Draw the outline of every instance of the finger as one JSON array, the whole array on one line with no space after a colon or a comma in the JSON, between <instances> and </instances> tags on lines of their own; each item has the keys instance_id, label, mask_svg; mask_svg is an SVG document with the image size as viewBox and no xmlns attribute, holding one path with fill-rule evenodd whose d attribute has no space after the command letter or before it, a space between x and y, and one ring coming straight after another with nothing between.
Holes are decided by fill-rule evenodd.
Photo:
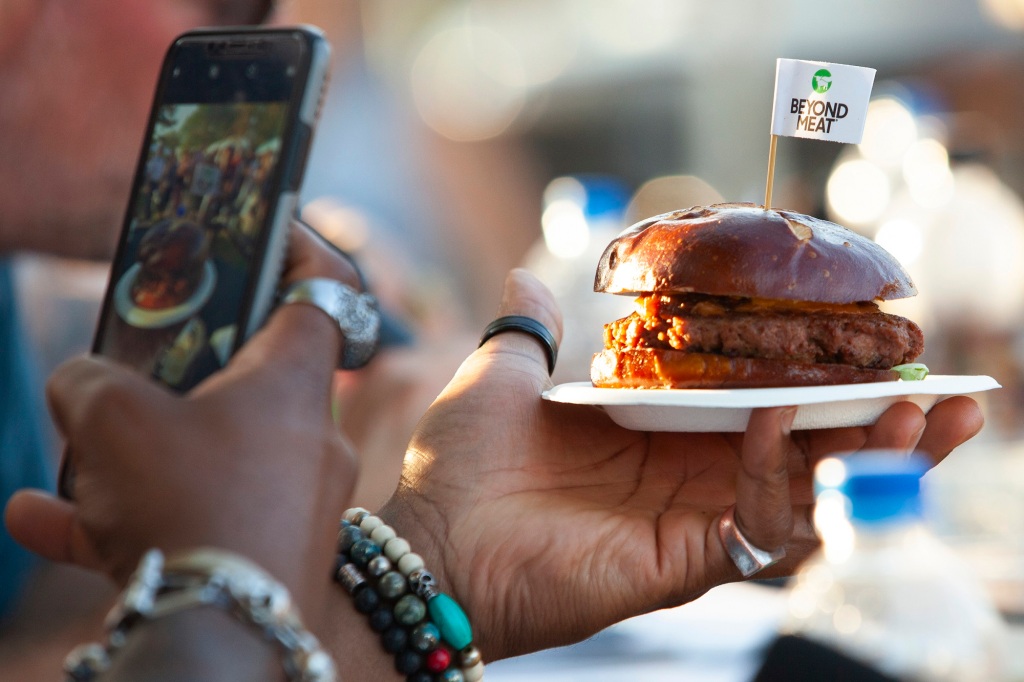
<instances>
[{"instance_id":1,"label":"finger","mask_svg":"<svg viewBox=\"0 0 1024 682\"><path fill-rule=\"evenodd\" d=\"M799 432L794 435L794 440L801 445L801 449L809 454L807 463L809 471L823 458L836 454L850 453L863 449L889 449L907 453L916 447L925 427L926 420L919 407L910 402L900 401L890 406L871 427L852 427Z\"/></svg>"},{"instance_id":2,"label":"finger","mask_svg":"<svg viewBox=\"0 0 1024 682\"><path fill-rule=\"evenodd\" d=\"M67 423L70 417L69 413L72 402L71 397L81 378L86 376L86 371L81 364L85 358L77 357L69 360L58 366L46 381L45 394L48 407L56 429L60 435L66 439L67 435Z\"/></svg>"},{"instance_id":3,"label":"finger","mask_svg":"<svg viewBox=\"0 0 1024 682\"><path fill-rule=\"evenodd\" d=\"M86 568L101 569L101 562L94 552L77 520L74 505L41 491L31 490L17 491L10 499L5 510L5 522L12 537L24 547L49 560L65 563L73 563Z\"/></svg>"},{"instance_id":4,"label":"finger","mask_svg":"<svg viewBox=\"0 0 1024 682\"><path fill-rule=\"evenodd\" d=\"M805 462L807 470L811 470L816 461L826 456L843 452L852 452L862 448L867 438L868 429L861 426L855 427L844 427L829 429L817 429L794 432L793 438L808 455Z\"/></svg>"},{"instance_id":5,"label":"finger","mask_svg":"<svg viewBox=\"0 0 1024 682\"><path fill-rule=\"evenodd\" d=\"M752 411L742 446L741 466L737 475L735 513L737 528L753 545L770 552L785 544L791 536L793 528L788 460L791 447L790 432L796 408L769 408Z\"/></svg>"},{"instance_id":6,"label":"finger","mask_svg":"<svg viewBox=\"0 0 1024 682\"><path fill-rule=\"evenodd\" d=\"M782 577L792 575L798 566L814 551L821 545L813 523L814 505L798 504L791 509L794 522L793 532L786 544L786 556L777 563L757 574L756 578L765 578Z\"/></svg>"},{"instance_id":7,"label":"finger","mask_svg":"<svg viewBox=\"0 0 1024 682\"><path fill-rule=\"evenodd\" d=\"M286 284L303 279L318 277L325 277L339 280L359 290L362 290L361 279L358 272L350 260L346 258L321 235L308 225L300 221L293 221L290 230L288 251L281 283Z\"/></svg>"},{"instance_id":8,"label":"finger","mask_svg":"<svg viewBox=\"0 0 1024 682\"><path fill-rule=\"evenodd\" d=\"M323 311L312 305L291 304L278 307L270 316L267 323L236 355L225 370L209 380L202 390L196 391L199 395L225 382L235 381L240 376L271 367L267 381L279 386L281 391L294 390L293 382L308 388L307 395L319 397L328 392L343 340L338 323ZM291 229L288 254L282 279L283 284L311 278L330 278L360 289L359 276L352 264L327 245L322 238L304 224L293 222ZM294 381L280 382L281 375L291 377Z\"/></svg>"},{"instance_id":9,"label":"finger","mask_svg":"<svg viewBox=\"0 0 1024 682\"><path fill-rule=\"evenodd\" d=\"M55 422L67 441L69 451L74 461L87 453L92 442L108 442L130 439L136 434L146 432L145 424L153 414L169 414L171 397L164 389L132 370L99 356L74 358L56 369L47 382L46 397Z\"/></svg>"},{"instance_id":10,"label":"finger","mask_svg":"<svg viewBox=\"0 0 1024 682\"><path fill-rule=\"evenodd\" d=\"M498 317L516 315L532 318L548 329L557 344L561 343L563 331L561 314L553 296L546 286L531 273L523 269L513 269L506 277L502 298L498 310ZM542 343L529 333L517 331L506 331L491 337L478 352L487 355L500 355L511 358L527 358L531 360L538 376L547 380L549 376L548 358Z\"/></svg>"},{"instance_id":11,"label":"finger","mask_svg":"<svg viewBox=\"0 0 1024 682\"><path fill-rule=\"evenodd\" d=\"M927 424L924 414L920 407L910 402L902 401L892 405L879 417L874 426L870 428L862 449L882 449L893 450L904 453L912 451L918 444Z\"/></svg>"},{"instance_id":12,"label":"finger","mask_svg":"<svg viewBox=\"0 0 1024 682\"><path fill-rule=\"evenodd\" d=\"M984 417L977 402L967 396L954 396L938 403L930 411L927 418L927 425L917 445L917 449L926 453L937 463L943 460L952 450L977 434L984 425Z\"/></svg>"}]
</instances>

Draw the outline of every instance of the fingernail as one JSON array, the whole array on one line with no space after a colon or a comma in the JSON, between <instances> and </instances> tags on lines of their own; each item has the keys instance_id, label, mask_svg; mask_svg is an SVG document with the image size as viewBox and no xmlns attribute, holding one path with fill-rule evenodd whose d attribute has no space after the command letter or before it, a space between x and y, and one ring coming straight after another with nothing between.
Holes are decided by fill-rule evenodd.
<instances>
[{"instance_id":1,"label":"fingernail","mask_svg":"<svg viewBox=\"0 0 1024 682\"><path fill-rule=\"evenodd\" d=\"M791 434L792 427L798 408L794 406L785 409L782 414L781 421L781 425L783 433L786 437Z\"/></svg>"}]
</instances>

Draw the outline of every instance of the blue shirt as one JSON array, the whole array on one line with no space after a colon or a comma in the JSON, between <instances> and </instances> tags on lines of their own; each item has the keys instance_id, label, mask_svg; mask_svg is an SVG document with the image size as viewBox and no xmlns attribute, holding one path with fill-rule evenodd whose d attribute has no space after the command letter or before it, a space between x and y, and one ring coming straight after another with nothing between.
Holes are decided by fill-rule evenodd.
<instances>
[{"instance_id":1,"label":"blue shirt","mask_svg":"<svg viewBox=\"0 0 1024 682\"><path fill-rule=\"evenodd\" d=\"M49 488L51 483L49 453L43 428L44 411L37 368L33 363L22 329L16 305L12 268L9 260L0 258L0 505L6 506L7 499L17 490L24 487ZM13 606L31 566L31 555L14 542L4 527L0 527L0 618L8 614Z\"/></svg>"}]
</instances>

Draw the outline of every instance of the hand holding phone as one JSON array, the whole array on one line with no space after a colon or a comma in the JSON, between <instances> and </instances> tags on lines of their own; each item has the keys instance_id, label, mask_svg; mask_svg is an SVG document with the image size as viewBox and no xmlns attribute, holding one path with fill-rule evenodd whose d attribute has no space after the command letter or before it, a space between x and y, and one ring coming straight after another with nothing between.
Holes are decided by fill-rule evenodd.
<instances>
[{"instance_id":1,"label":"hand holding phone","mask_svg":"<svg viewBox=\"0 0 1024 682\"><path fill-rule=\"evenodd\" d=\"M288 223L293 215L327 69L328 47L319 32L308 28L193 31L176 39L165 58L93 348L95 352L129 365L177 391L186 391L219 368L262 323L273 301L284 253Z\"/></svg>"},{"instance_id":2,"label":"hand holding phone","mask_svg":"<svg viewBox=\"0 0 1024 682\"><path fill-rule=\"evenodd\" d=\"M319 31L309 27L194 30L173 41L163 63L94 340L93 351L121 362L179 392L187 391L222 366L263 322L273 302L285 253L289 223L295 213L298 193L326 81L330 49ZM72 472L65 455L58 484L59 494L70 498Z\"/></svg>"}]
</instances>

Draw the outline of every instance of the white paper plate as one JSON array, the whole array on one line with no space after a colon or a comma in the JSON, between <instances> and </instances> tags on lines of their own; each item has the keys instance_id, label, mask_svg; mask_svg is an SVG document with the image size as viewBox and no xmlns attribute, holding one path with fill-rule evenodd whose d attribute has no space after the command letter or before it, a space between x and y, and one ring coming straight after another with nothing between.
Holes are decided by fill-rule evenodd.
<instances>
[{"instance_id":1,"label":"white paper plate","mask_svg":"<svg viewBox=\"0 0 1024 682\"><path fill-rule=\"evenodd\" d=\"M199 310L208 300L213 292L216 282L216 269L210 261L206 261L204 265L203 276L192 296L178 305L161 309L145 309L135 305L131 296L132 285L141 268L139 263L133 264L122 276L115 287L113 300L116 310L123 320L134 327L143 328L159 328L166 327L186 319Z\"/></svg>"},{"instance_id":2,"label":"white paper plate","mask_svg":"<svg viewBox=\"0 0 1024 682\"><path fill-rule=\"evenodd\" d=\"M1000 388L999 384L989 376L952 376L930 375L922 381L897 381L846 385L757 389L688 389L684 390L596 388L588 382L577 382L558 385L542 393L543 398L555 402L601 406L616 423L631 430L691 432L737 432L745 430L751 408L798 405L792 428L802 430L871 425L888 407L901 400L913 402L926 412L944 396L972 393Z\"/></svg>"}]
</instances>

